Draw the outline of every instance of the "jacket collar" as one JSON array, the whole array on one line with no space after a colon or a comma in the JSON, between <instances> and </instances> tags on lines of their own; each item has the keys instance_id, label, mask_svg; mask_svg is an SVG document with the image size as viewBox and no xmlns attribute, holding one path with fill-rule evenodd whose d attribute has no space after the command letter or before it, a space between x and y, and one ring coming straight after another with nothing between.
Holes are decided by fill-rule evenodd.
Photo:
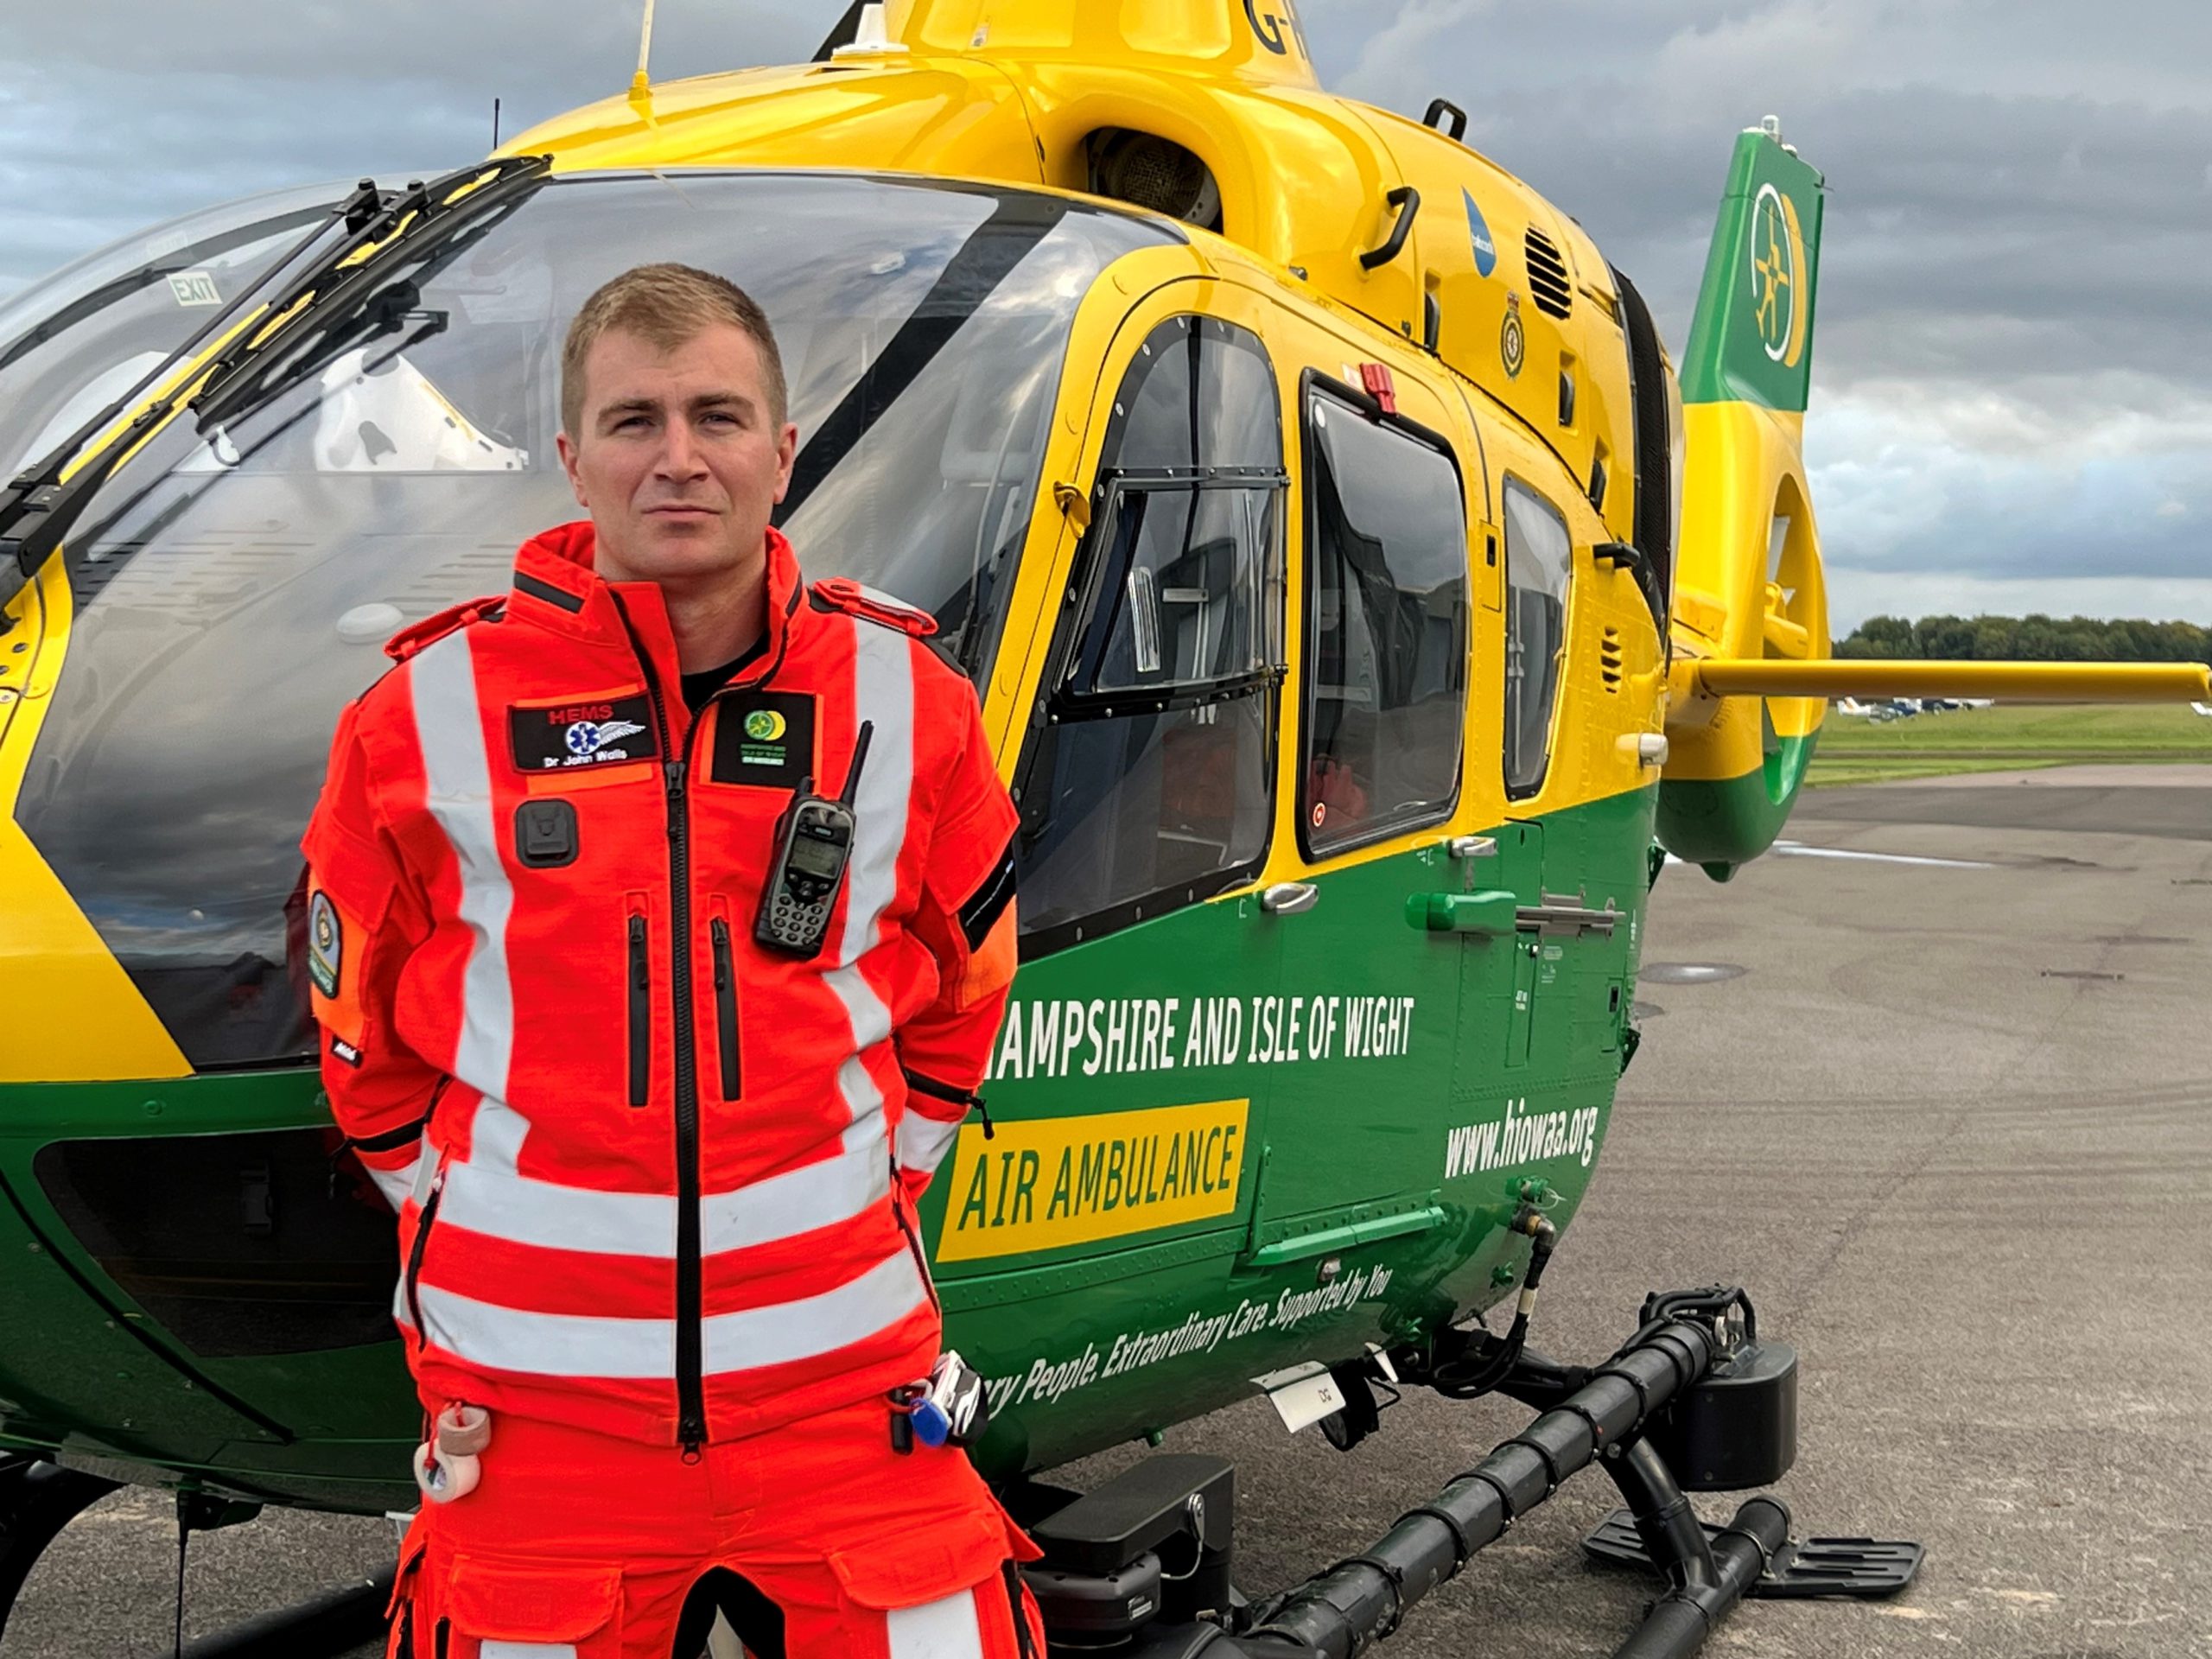
<instances>
[{"instance_id":1,"label":"jacket collar","mask_svg":"<svg viewBox=\"0 0 2212 1659\"><path fill-rule=\"evenodd\" d=\"M523 543L517 556L510 613L569 635L624 641L633 629L653 659L656 670L672 688L677 670L674 643L659 586L650 582L610 583L593 569L596 540L590 521L578 520L546 530ZM786 652L804 581L789 542L780 531L772 527L767 531L766 645L738 681L755 684L772 677Z\"/></svg>"}]
</instances>

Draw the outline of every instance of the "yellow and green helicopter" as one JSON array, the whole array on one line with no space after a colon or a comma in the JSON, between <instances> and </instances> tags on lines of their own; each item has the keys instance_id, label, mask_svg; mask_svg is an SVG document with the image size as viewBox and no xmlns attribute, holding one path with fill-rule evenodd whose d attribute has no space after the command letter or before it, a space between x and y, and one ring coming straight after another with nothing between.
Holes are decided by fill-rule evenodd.
<instances>
[{"instance_id":1,"label":"yellow and green helicopter","mask_svg":"<svg viewBox=\"0 0 2212 1659\"><path fill-rule=\"evenodd\" d=\"M934 613L943 648L971 676L1020 808L1023 961L986 1088L995 1127L965 1126L925 1207L951 1342L990 1379L993 1427L975 1453L1048 1548L1037 1580L1058 1642L1149 1654L1351 1652L1581 1466L1605 1466L1630 1510L1595 1548L1662 1567L1671 1586L1624 1653L1684 1654L1741 1594L1892 1591L1917 1555L1795 1546L1770 1498L1709 1541L1680 1495L1770 1483L1794 1455L1796 1363L1727 1286L1656 1299L1605 1365L1562 1365L1523 1345L1541 1266L1585 1197L1625 1065L1647 894L1668 852L1724 880L1779 833L1833 695L2205 698L2205 669L1831 661L1818 537L1800 444L1812 359L1823 183L1769 122L1737 137L1695 317L1677 367L1635 289L1573 221L1461 140L1466 117L1443 98L1418 122L1321 92L1287 0L898 0L853 6L812 63L631 86L432 183L260 197L130 240L0 308L0 1605L55 1529L114 1481L176 1486L202 1525L263 1502L374 1513L405 1505L418 1416L392 1331L393 1218L340 1146L317 1091L298 842L340 708L379 673L386 637L465 598L502 592L518 540L572 513L554 453L560 336L581 298L629 264L673 258L725 271L764 302L783 345L803 446L781 521L812 574L851 575ZM1351 1564L1251 1601L1230 1585L1231 1471L1214 1459L1166 1455L1080 1498L1033 1476L1263 1389L1345 1446L1373 1430L1379 1381L1523 1399L1543 1414ZM1478 1320L1516 1298L1504 1335Z\"/></svg>"}]
</instances>

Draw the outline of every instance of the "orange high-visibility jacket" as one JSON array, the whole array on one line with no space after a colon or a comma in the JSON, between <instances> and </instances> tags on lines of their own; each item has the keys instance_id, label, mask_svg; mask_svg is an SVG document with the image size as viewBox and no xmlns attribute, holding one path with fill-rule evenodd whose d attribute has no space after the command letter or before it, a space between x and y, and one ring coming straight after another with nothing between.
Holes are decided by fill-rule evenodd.
<instances>
[{"instance_id":1,"label":"orange high-visibility jacket","mask_svg":"<svg viewBox=\"0 0 2212 1659\"><path fill-rule=\"evenodd\" d=\"M596 577L588 523L548 531L522 546L512 591L416 625L387 647L398 664L346 711L303 847L309 864L308 958L327 1089L339 1124L401 1210L398 1317L421 1392L643 1440L689 1445L748 1434L924 1376L938 1355L941 1327L913 1207L973 1101L1014 969L1014 809L994 767L972 687L924 641L931 620L842 581L804 585L786 541L770 531L766 646L693 718L658 588ZM848 869L818 957L799 960L756 945L753 927L783 813L806 778L825 797L842 791L861 722L872 723Z\"/></svg>"}]
</instances>

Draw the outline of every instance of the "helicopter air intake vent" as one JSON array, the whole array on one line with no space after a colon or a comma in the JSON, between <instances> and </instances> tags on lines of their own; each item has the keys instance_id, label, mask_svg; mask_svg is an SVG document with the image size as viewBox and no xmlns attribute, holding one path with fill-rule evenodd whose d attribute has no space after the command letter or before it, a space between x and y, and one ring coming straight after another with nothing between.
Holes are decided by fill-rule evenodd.
<instances>
[{"instance_id":1,"label":"helicopter air intake vent","mask_svg":"<svg viewBox=\"0 0 2212 1659\"><path fill-rule=\"evenodd\" d=\"M1600 653L1600 674L1605 691L1610 695L1618 694L1624 678L1624 655L1620 635L1617 630L1609 626L1603 630Z\"/></svg>"},{"instance_id":2,"label":"helicopter air intake vent","mask_svg":"<svg viewBox=\"0 0 2212 1659\"><path fill-rule=\"evenodd\" d=\"M1531 294L1537 308L1555 318L1565 319L1572 313L1573 295L1566 264L1557 245L1540 230L1531 225L1526 232L1525 251Z\"/></svg>"},{"instance_id":3,"label":"helicopter air intake vent","mask_svg":"<svg viewBox=\"0 0 2212 1659\"><path fill-rule=\"evenodd\" d=\"M1090 135L1090 193L1129 203L1205 228L1220 228L1220 194L1211 170L1200 157L1185 147L1155 135L1124 129L1104 129Z\"/></svg>"}]
</instances>

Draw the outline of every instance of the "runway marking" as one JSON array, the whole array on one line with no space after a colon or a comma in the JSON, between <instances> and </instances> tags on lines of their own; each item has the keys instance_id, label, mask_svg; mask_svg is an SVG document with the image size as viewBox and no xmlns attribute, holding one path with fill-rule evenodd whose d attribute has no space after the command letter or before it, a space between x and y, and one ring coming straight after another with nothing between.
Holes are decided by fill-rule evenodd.
<instances>
[{"instance_id":1,"label":"runway marking","mask_svg":"<svg viewBox=\"0 0 2212 1659\"><path fill-rule=\"evenodd\" d=\"M1880 862L1911 866L1967 869L1991 869L1998 867L1988 861L1958 860L1931 856L1900 855L1815 846L1785 841L1776 842L1771 850L1778 855L1816 857L1851 861Z\"/></svg>"},{"instance_id":2,"label":"runway marking","mask_svg":"<svg viewBox=\"0 0 2212 1659\"><path fill-rule=\"evenodd\" d=\"M1898 855L1859 850L1819 847L1779 840L1769 849L1772 855L1781 856L1802 856L1924 867L1968 869L1993 869L1999 867L1990 861L1957 860L1930 856ZM1686 861L1669 853L1666 862L1675 865L1684 864Z\"/></svg>"}]
</instances>

